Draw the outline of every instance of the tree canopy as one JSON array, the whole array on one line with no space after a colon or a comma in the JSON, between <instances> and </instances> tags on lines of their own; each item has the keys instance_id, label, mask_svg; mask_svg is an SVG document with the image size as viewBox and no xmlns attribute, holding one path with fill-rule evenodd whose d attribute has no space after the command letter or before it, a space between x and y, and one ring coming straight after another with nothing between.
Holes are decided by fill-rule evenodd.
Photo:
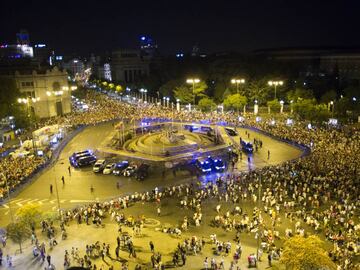
<instances>
[{"instance_id":1,"label":"tree canopy","mask_svg":"<svg viewBox=\"0 0 360 270\"><path fill-rule=\"evenodd\" d=\"M288 269L297 270L308 270L325 269L334 270L337 268L334 262L332 262L323 247L323 243L318 237L313 235L306 238L299 236L295 236L287 240L284 244L284 248L283 253L280 259L280 263L284 264Z\"/></svg>"},{"instance_id":2,"label":"tree canopy","mask_svg":"<svg viewBox=\"0 0 360 270\"><path fill-rule=\"evenodd\" d=\"M243 107L247 103L247 99L246 97L239 94L231 94L233 95L229 95L225 98L223 103L226 108L229 109L235 109L237 110Z\"/></svg>"},{"instance_id":3,"label":"tree canopy","mask_svg":"<svg viewBox=\"0 0 360 270\"><path fill-rule=\"evenodd\" d=\"M205 97L201 99L198 104L199 108L204 111L210 111L213 107L214 109L216 105L215 103L211 98Z\"/></svg>"}]
</instances>

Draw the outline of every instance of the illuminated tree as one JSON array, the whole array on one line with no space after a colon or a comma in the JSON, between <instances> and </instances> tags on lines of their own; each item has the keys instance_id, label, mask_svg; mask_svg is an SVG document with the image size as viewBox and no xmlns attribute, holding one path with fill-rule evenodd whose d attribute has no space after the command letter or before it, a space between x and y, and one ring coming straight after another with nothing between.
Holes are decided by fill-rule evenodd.
<instances>
[{"instance_id":1,"label":"illuminated tree","mask_svg":"<svg viewBox=\"0 0 360 270\"><path fill-rule=\"evenodd\" d=\"M279 262L286 266L286 269L293 270L312 270L323 269L334 270L337 268L335 264L331 260L327 254L323 247L323 242L316 236L311 236L306 238L299 236L294 236L286 241L284 244L284 249Z\"/></svg>"},{"instance_id":2,"label":"illuminated tree","mask_svg":"<svg viewBox=\"0 0 360 270\"><path fill-rule=\"evenodd\" d=\"M246 97L239 94L231 94L233 95L229 95L225 98L223 103L224 105L227 109L234 109L238 110L242 108L243 108L244 104L245 106L247 102L247 98Z\"/></svg>"},{"instance_id":3,"label":"illuminated tree","mask_svg":"<svg viewBox=\"0 0 360 270\"><path fill-rule=\"evenodd\" d=\"M10 223L6 228L7 236L14 242L18 244L19 244L20 249L20 253L22 253L22 244L26 239L30 237L31 233L30 227L26 224L22 222L16 222L14 223Z\"/></svg>"},{"instance_id":4,"label":"illuminated tree","mask_svg":"<svg viewBox=\"0 0 360 270\"><path fill-rule=\"evenodd\" d=\"M42 215L38 207L30 204L28 205L23 206L17 210L15 216L17 221L29 226L29 228L35 228L36 224L40 221Z\"/></svg>"},{"instance_id":5,"label":"illuminated tree","mask_svg":"<svg viewBox=\"0 0 360 270\"><path fill-rule=\"evenodd\" d=\"M198 104L199 108L204 111L209 111L217 105L215 103L211 98L205 97L201 99Z\"/></svg>"}]
</instances>

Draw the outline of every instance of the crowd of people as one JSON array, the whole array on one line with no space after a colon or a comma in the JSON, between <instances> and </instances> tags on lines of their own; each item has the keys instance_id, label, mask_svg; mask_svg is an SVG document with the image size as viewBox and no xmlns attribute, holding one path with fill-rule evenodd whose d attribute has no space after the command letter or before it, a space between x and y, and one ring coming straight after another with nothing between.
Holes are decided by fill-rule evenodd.
<instances>
[{"instance_id":1,"label":"crowd of people","mask_svg":"<svg viewBox=\"0 0 360 270\"><path fill-rule=\"evenodd\" d=\"M17 158L9 157L5 157L0 159L0 202L7 197L8 191L13 191L19 186L25 183L31 175L32 175L37 171L44 166L46 160L42 157L38 157L30 156L29 157Z\"/></svg>"},{"instance_id":2,"label":"crowd of people","mask_svg":"<svg viewBox=\"0 0 360 270\"><path fill-rule=\"evenodd\" d=\"M244 232L250 233L261 240L261 252L267 252L269 261L280 258L282 251L281 241L295 235L307 235L315 233L319 234L332 243L334 247L328 252L331 259L342 269L355 269L355 257L359 255L360 225L358 217L360 204L358 187L360 176L360 132L357 128L339 129L324 127L308 127L307 123L301 122L295 123L290 126L281 121L275 124L264 121L260 122L247 118L241 124L236 114L208 114L201 112L178 112L170 108L166 108L156 105L136 105L115 101L104 95L89 91L87 98L91 105L87 113L75 113L59 118L48 120L45 124L61 123L75 126L82 125L90 125L109 120L126 118L135 121L145 118L154 118L175 119L181 121L207 121L214 123L222 121L230 125L245 124L262 130L279 138L293 141L311 148L311 155L300 159L275 166L271 166L247 172L232 173L204 186L190 184L164 188L142 193L137 193L102 203L96 203L64 212L63 216L65 223L74 220L89 223L89 219L98 224L106 214L120 225L127 224L141 228L141 219L126 217L120 211L138 202L156 202L160 205L163 198L172 198L176 195L179 201L178 206L193 210L193 217L185 217L179 224L174 224L177 233L188 230L192 226L202 226L202 205L209 200L217 200L218 204L215 209L215 215L211 225L223 228L226 233L234 232L236 241L241 246L240 241ZM30 164L24 160L18 165L9 161L0 166L6 177L16 183L32 172L31 168L21 167L21 163ZM188 239L174 252L173 265L179 265L179 259L188 254L189 250L196 255L204 243L199 239ZM211 240L220 254L231 250L228 244L219 241L212 235ZM279 224L286 218L294 225L281 231ZM222 211L221 205L229 202L234 203L233 211ZM243 201L252 206L252 211L245 210L240 206ZM154 253L153 264L160 265L159 254ZM41 166L41 160L33 158L32 167ZM212 264L212 259L205 258L204 265ZM236 266L236 255L231 265ZM258 253L256 259L262 256ZM15 170L8 169L15 166ZM239 253L238 246L235 251Z\"/></svg>"}]
</instances>

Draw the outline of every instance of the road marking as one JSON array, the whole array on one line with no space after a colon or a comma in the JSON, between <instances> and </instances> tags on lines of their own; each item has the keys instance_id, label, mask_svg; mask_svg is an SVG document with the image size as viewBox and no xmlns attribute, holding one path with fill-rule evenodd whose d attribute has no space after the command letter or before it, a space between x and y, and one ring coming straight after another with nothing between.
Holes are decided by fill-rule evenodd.
<instances>
[{"instance_id":1,"label":"road marking","mask_svg":"<svg viewBox=\"0 0 360 270\"><path fill-rule=\"evenodd\" d=\"M26 203L31 204L39 200L40 199L34 199L29 201Z\"/></svg>"},{"instance_id":2,"label":"road marking","mask_svg":"<svg viewBox=\"0 0 360 270\"><path fill-rule=\"evenodd\" d=\"M15 203L16 202L24 200L21 198L19 199L11 200L11 203Z\"/></svg>"},{"instance_id":3,"label":"road marking","mask_svg":"<svg viewBox=\"0 0 360 270\"><path fill-rule=\"evenodd\" d=\"M70 203L83 203L88 202L92 202L95 200L70 200Z\"/></svg>"},{"instance_id":4,"label":"road marking","mask_svg":"<svg viewBox=\"0 0 360 270\"><path fill-rule=\"evenodd\" d=\"M24 206L23 205L23 203L25 203L31 200L32 199L26 199L24 200L23 200L19 202L16 203L16 205L18 205L20 207Z\"/></svg>"},{"instance_id":5,"label":"road marking","mask_svg":"<svg viewBox=\"0 0 360 270\"><path fill-rule=\"evenodd\" d=\"M54 206L53 205L52 210L56 210L57 208L58 207Z\"/></svg>"},{"instance_id":6,"label":"road marking","mask_svg":"<svg viewBox=\"0 0 360 270\"><path fill-rule=\"evenodd\" d=\"M37 202L41 205L46 201L49 199L43 199Z\"/></svg>"},{"instance_id":7,"label":"road marking","mask_svg":"<svg viewBox=\"0 0 360 270\"><path fill-rule=\"evenodd\" d=\"M1 205L5 208L9 208L10 207L6 204Z\"/></svg>"},{"instance_id":8,"label":"road marking","mask_svg":"<svg viewBox=\"0 0 360 270\"><path fill-rule=\"evenodd\" d=\"M55 204L56 200L56 199L49 201L51 204Z\"/></svg>"},{"instance_id":9,"label":"road marking","mask_svg":"<svg viewBox=\"0 0 360 270\"><path fill-rule=\"evenodd\" d=\"M64 203L68 200L64 199L66 200L60 200L60 203Z\"/></svg>"}]
</instances>

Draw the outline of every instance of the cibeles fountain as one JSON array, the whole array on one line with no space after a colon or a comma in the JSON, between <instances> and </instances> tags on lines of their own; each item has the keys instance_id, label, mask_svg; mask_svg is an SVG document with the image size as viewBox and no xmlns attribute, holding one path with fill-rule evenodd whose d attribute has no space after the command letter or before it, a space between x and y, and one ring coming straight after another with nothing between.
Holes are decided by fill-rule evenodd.
<instances>
[{"instance_id":1,"label":"cibeles fountain","mask_svg":"<svg viewBox=\"0 0 360 270\"><path fill-rule=\"evenodd\" d=\"M127 158L133 160L141 160L149 162L177 162L192 160L198 157L211 155L226 156L233 143L231 139L227 134L222 126L218 126L206 124L175 122L143 122L139 125L131 126L131 124L127 126L123 125L115 125L114 131L98 150L107 157L112 156Z\"/></svg>"}]
</instances>

